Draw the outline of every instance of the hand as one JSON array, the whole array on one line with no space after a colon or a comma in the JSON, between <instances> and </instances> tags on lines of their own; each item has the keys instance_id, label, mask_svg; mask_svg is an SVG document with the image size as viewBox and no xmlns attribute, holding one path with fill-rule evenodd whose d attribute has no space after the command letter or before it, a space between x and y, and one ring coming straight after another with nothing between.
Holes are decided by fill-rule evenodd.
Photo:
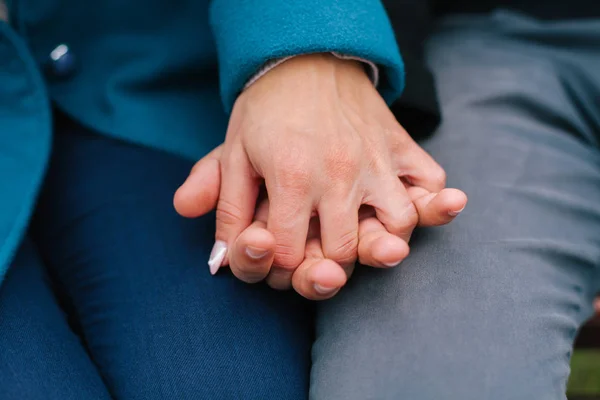
<instances>
[{"instance_id":1,"label":"hand","mask_svg":"<svg viewBox=\"0 0 600 400\"><path fill-rule=\"evenodd\" d=\"M303 262L293 275L292 282L296 291L308 299L321 300L329 298L336 294L346 282L354 267L344 270L336 263L326 259L322 249L318 218L313 216L309 230ZM235 273L239 278L250 283L261 281L268 273L272 265L275 246L275 238L266 228L268 212L268 200L263 200L256 212L253 222L235 241L230 251L232 263L239 266ZM174 203L178 213L188 217L197 217L212 211L216 206L218 200L220 183L220 172L219 161L221 145L196 164L185 184L176 192ZM363 207L359 212L359 237L358 252L359 260L362 264L377 267L393 267L408 255L408 245L399 238L390 237L384 227L375 216L372 209ZM418 225L423 227L443 225L452 221L459 212L453 212L464 199L464 194L454 189L444 189L439 195L418 187L408 187L408 192L418 212L419 218Z\"/></svg>"},{"instance_id":2,"label":"hand","mask_svg":"<svg viewBox=\"0 0 600 400\"><path fill-rule=\"evenodd\" d=\"M313 212L318 212L323 253L325 257L348 269L354 264L358 250L358 210L361 205L372 205L378 220L382 222L389 240L400 238L407 242L418 219L416 210L399 176L408 178L411 183L435 193L444 187L444 171L421 149L397 123L359 65L352 61L342 61L326 55L299 56L275 68L241 95L235 105L220 161L220 169L222 181L217 210L217 239L230 247L252 220L259 188L264 178L270 202L266 226L275 239L274 264L266 280L271 286L284 289L290 286L293 272L303 261L309 221ZM464 207L467 198L458 191L445 199L449 211L455 212ZM233 258L229 262L234 273L247 281L243 269ZM187 181L182 190L191 186Z\"/></svg>"},{"instance_id":3,"label":"hand","mask_svg":"<svg viewBox=\"0 0 600 400\"><path fill-rule=\"evenodd\" d=\"M292 282L296 291L309 299L320 300L332 297L346 282L351 270L344 271L339 265L324 257L321 242L318 217L313 216L311 220L303 262L293 275ZM266 228L269 209L268 199L264 199L257 208L252 224L239 235L230 250L230 257L234 265L240 266L235 272L240 279L251 283L261 281L268 273L272 265L275 248L275 238ZM181 215L192 218L198 217L212 211L217 205L221 183L219 162L223 146L219 146L196 164L185 183L175 194L174 203L176 209ZM405 258L409 250L407 244L399 238L388 236L385 228L377 219L372 208L364 207L359 210L359 234L358 255L360 263L376 267L388 267L396 265L397 261ZM444 189L439 195L418 187L408 187L407 190L419 215L418 226L424 227L437 226L451 222L458 213L452 213L465 197L461 192L454 189Z\"/></svg>"}]
</instances>

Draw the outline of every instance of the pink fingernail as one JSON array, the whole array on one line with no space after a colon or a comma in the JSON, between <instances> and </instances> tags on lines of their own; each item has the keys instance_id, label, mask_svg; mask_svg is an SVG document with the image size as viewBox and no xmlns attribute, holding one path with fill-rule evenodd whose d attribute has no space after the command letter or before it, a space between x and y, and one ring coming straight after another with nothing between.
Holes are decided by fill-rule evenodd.
<instances>
[{"instance_id":1,"label":"pink fingernail","mask_svg":"<svg viewBox=\"0 0 600 400\"><path fill-rule=\"evenodd\" d=\"M223 262L227 252L227 244L223 241L217 240L214 245L211 252L208 263L211 275L215 275Z\"/></svg>"}]
</instances>

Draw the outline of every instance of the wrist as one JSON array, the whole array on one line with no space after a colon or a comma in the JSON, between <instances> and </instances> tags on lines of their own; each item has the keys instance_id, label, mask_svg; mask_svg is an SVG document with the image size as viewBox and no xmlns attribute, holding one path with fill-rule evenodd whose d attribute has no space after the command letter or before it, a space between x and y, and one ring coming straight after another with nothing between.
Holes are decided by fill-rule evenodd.
<instances>
[{"instance_id":1,"label":"wrist","mask_svg":"<svg viewBox=\"0 0 600 400\"><path fill-rule=\"evenodd\" d=\"M266 75L279 75L284 76L288 79L293 79L304 80L307 84L312 80L324 81L333 83L337 81L349 79L355 83L366 82L372 86L371 81L363 63L354 59L341 59L330 53L315 53L295 56L274 68Z\"/></svg>"},{"instance_id":2,"label":"wrist","mask_svg":"<svg viewBox=\"0 0 600 400\"><path fill-rule=\"evenodd\" d=\"M313 54L301 55L297 57L300 60L289 60L298 62L298 68L315 68L324 71L331 71L337 74L349 74L369 78L367 71L366 71L363 63L355 59L345 59L339 58L330 53L317 53Z\"/></svg>"},{"instance_id":3,"label":"wrist","mask_svg":"<svg viewBox=\"0 0 600 400\"><path fill-rule=\"evenodd\" d=\"M376 90L362 62L354 59L341 59L329 53L315 53L295 56L279 64L260 76L239 95L235 103L252 96L254 104L258 99L266 99L281 96L291 96L302 104L306 105L319 99L330 98L334 96L362 97L365 92Z\"/></svg>"},{"instance_id":4,"label":"wrist","mask_svg":"<svg viewBox=\"0 0 600 400\"><path fill-rule=\"evenodd\" d=\"M374 87L377 87L379 79L379 69L375 64L367 60L361 58L333 52L327 53L315 53L302 55L290 56L271 60L268 62L253 76L248 81L244 87L244 91L247 89L268 73L279 66L293 59L299 58L308 59L300 61L317 64L321 62L328 62L335 63L336 60L341 61L350 61L354 64L359 64L367 74Z\"/></svg>"}]
</instances>

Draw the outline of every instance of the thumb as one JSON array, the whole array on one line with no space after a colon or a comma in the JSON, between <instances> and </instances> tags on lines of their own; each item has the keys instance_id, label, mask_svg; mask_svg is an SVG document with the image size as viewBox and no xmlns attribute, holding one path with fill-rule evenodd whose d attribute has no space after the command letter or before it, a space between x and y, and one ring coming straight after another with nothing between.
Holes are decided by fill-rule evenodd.
<instances>
[{"instance_id":1,"label":"thumb","mask_svg":"<svg viewBox=\"0 0 600 400\"><path fill-rule=\"evenodd\" d=\"M260 178L255 172L241 144L238 146L234 144L221 158L221 182L216 214L216 223L215 244L211 253L209 261L210 272L214 275L220 267L226 263L228 249L242 232L251 224L255 211L259 188Z\"/></svg>"},{"instance_id":2,"label":"thumb","mask_svg":"<svg viewBox=\"0 0 600 400\"><path fill-rule=\"evenodd\" d=\"M220 168L220 159L222 151L222 145L220 145L200 160L195 164L186 180L175 193L173 202L176 211L182 216L189 218L195 218L203 215L213 210L216 206L219 195L221 181Z\"/></svg>"}]
</instances>

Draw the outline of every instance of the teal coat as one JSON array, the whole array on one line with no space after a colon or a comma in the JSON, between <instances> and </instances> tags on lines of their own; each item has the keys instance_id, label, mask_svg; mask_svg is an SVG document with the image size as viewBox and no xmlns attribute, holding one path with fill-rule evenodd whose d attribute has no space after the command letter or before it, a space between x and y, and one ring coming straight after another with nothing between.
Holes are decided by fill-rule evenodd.
<instances>
[{"instance_id":1,"label":"teal coat","mask_svg":"<svg viewBox=\"0 0 600 400\"><path fill-rule=\"evenodd\" d=\"M223 141L227 123L227 116L244 83L268 60L283 56L316 52L335 51L368 59L381 66L382 79L379 90L388 103L398 97L403 87L403 66L389 21L379 0L112 0L92 1L70 0L9 0L10 25L0 21L0 225L0 280L4 274L26 230L51 151L52 119L51 104L102 134L171 152L195 160ZM77 61L75 67L68 77L56 77L52 71L48 56L59 44L66 44Z\"/></svg>"}]
</instances>

